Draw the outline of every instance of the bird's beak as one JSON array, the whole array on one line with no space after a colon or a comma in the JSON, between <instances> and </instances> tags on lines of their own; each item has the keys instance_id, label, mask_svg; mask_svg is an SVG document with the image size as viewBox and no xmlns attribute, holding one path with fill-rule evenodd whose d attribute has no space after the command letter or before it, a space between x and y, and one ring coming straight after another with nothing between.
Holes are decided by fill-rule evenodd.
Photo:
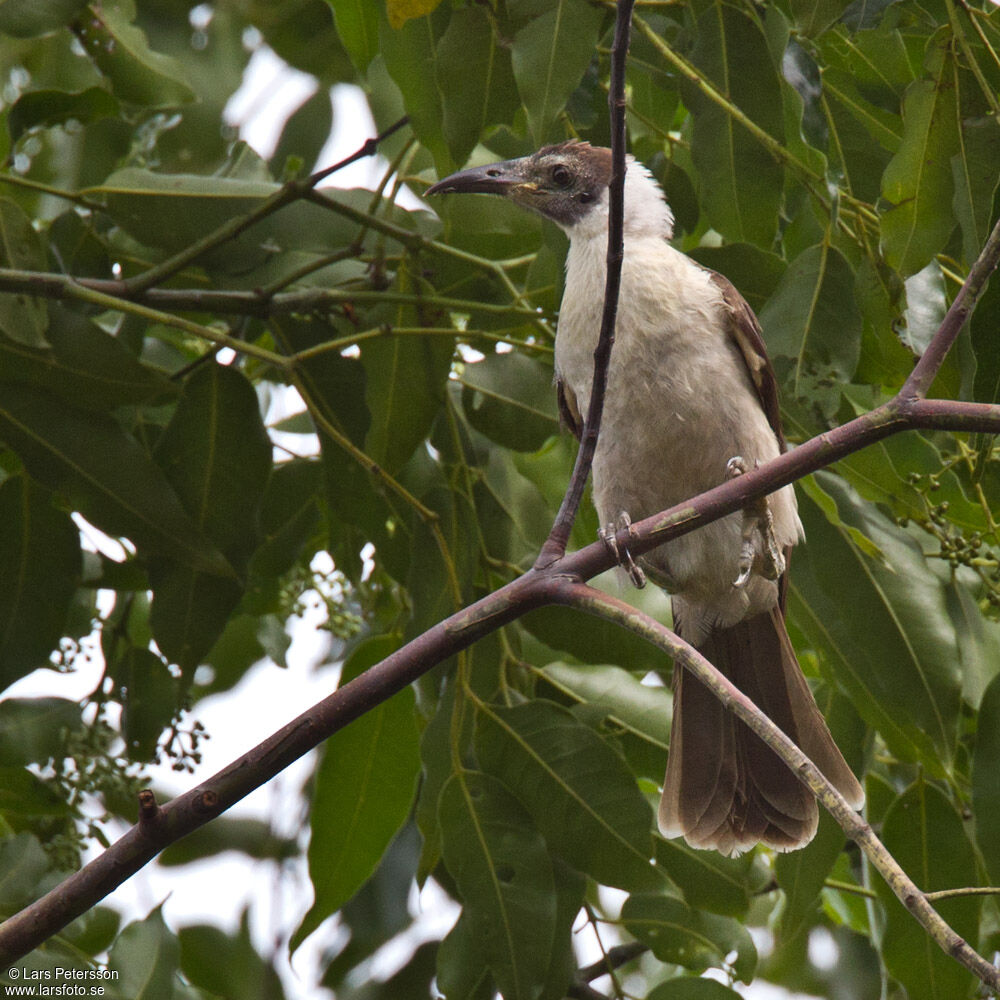
<instances>
[{"instance_id":1,"label":"bird's beak","mask_svg":"<svg viewBox=\"0 0 1000 1000\"><path fill-rule=\"evenodd\" d=\"M511 160L468 169L451 175L435 184L426 191L426 195L453 193L483 193L507 196L515 189L524 185L526 180L523 169L523 160Z\"/></svg>"}]
</instances>

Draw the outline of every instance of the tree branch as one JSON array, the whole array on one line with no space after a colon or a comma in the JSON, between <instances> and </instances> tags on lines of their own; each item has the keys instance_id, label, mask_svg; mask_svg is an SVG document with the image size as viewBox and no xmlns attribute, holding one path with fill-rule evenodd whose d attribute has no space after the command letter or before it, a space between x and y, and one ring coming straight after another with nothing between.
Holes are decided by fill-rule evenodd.
<instances>
[{"instance_id":1,"label":"tree branch","mask_svg":"<svg viewBox=\"0 0 1000 1000\"><path fill-rule=\"evenodd\" d=\"M611 568L615 561L605 545L597 541L541 570L534 569L439 623L307 711L215 775L170 802L128 832L99 857L0 926L0 968L15 962L107 896L170 844L210 821L343 727L395 694L439 663L532 609L566 601L564 588ZM918 399L887 405L818 437L734 480L635 525L636 535L629 547L637 554L744 507L750 501L894 433L919 427L1000 433L1000 406Z\"/></svg>"},{"instance_id":2,"label":"tree branch","mask_svg":"<svg viewBox=\"0 0 1000 1000\"><path fill-rule=\"evenodd\" d=\"M594 370L588 411L571 479L550 533L539 554L535 566L542 568L557 560L564 554L594 458L602 417L610 358L614 340L624 247L623 233L626 129L625 72L634 0L618 0L616 16L616 26L611 58L611 76L608 102L611 127L612 173L609 188L609 217L605 293L600 332L594 355Z\"/></svg>"},{"instance_id":3,"label":"tree branch","mask_svg":"<svg viewBox=\"0 0 1000 1000\"><path fill-rule=\"evenodd\" d=\"M884 852L870 828L847 805L803 754L749 701L696 652L659 624L627 605L585 586L582 581L613 566L613 558L604 545L596 542L575 553L540 564L521 577L438 624L306 712L209 779L162 807L144 796L139 822L98 858L0 926L0 968L15 962L108 895L167 846L213 819L341 728L393 695L450 656L534 608L559 603L620 619L622 624L671 652L779 753L863 849L906 906L941 945L995 989L1000 985L997 972L944 924L923 895ZM937 333L899 396L869 413L814 438L761 467L637 524L629 546L636 555L746 506L748 502L892 434L918 427L1000 433L1000 406L923 398L1000 256L1000 228L998 224ZM69 295L66 277L0 271L0 289L15 290L2 279L23 281L31 294ZM601 334L609 352L615 312L606 305ZM152 300L168 292L140 285L128 292ZM95 291L124 294L123 282L109 282L111 288L89 283ZM592 402L587 424L600 422ZM280 295L264 304L270 310ZM609 253L609 279L614 263ZM577 483L581 490L586 468Z\"/></svg>"},{"instance_id":4,"label":"tree branch","mask_svg":"<svg viewBox=\"0 0 1000 1000\"><path fill-rule=\"evenodd\" d=\"M250 213L232 219L178 253L144 272L122 282L125 297L133 296L163 282L209 251L237 237L253 225L278 211L285 206L311 193L316 184L333 173L358 160L375 154L379 144L408 123L408 117L404 116L376 137L368 139L357 151L330 167L318 172L303 180L291 179Z\"/></svg>"},{"instance_id":5,"label":"tree branch","mask_svg":"<svg viewBox=\"0 0 1000 1000\"><path fill-rule=\"evenodd\" d=\"M622 627L657 646L699 680L727 708L751 728L789 767L809 789L843 829L858 845L895 894L941 948L976 975L984 984L993 989L1000 989L1000 972L973 949L949 926L931 905L927 896L910 879L877 837L869 824L852 808L816 766L752 701L695 649L659 622L628 604L586 584L564 578L552 588L551 595L556 603L581 610Z\"/></svg>"}]
</instances>

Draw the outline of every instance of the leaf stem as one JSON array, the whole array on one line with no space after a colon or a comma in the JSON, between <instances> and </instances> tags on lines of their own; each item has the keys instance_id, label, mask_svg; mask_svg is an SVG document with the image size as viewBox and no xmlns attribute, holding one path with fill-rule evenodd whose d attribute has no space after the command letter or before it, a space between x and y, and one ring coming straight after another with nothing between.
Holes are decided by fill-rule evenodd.
<instances>
[{"instance_id":1,"label":"leaf stem","mask_svg":"<svg viewBox=\"0 0 1000 1000\"><path fill-rule=\"evenodd\" d=\"M67 278L64 289L65 297L87 302L104 308L137 316L162 325L175 328L223 347L227 347L245 355L257 358L279 370L289 369L289 359L250 342L238 339L215 327L207 326L113 295L107 294Z\"/></svg>"}]
</instances>

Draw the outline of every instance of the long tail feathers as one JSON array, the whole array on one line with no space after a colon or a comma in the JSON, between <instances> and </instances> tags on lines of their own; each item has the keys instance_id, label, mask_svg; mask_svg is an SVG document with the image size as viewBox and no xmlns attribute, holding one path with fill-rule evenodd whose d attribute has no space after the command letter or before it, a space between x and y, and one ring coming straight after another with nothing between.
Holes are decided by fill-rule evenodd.
<instances>
[{"instance_id":1,"label":"long tail feathers","mask_svg":"<svg viewBox=\"0 0 1000 1000\"><path fill-rule=\"evenodd\" d=\"M816 801L781 759L698 682L677 665L674 674L674 709L669 756L658 825L666 837L683 835L693 847L716 849L727 855L737 854L760 842L783 852L806 845L815 833L819 816ZM835 744L797 662L780 610L776 608L726 629L714 630L699 650L762 709L808 755L853 807L860 808L864 800L863 790Z\"/></svg>"}]
</instances>

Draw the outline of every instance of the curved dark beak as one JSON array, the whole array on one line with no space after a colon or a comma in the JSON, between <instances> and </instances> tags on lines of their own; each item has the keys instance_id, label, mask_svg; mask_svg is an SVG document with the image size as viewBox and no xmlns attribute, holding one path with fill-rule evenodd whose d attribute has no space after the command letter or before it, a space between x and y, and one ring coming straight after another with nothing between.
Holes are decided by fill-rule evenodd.
<instances>
[{"instance_id":1,"label":"curved dark beak","mask_svg":"<svg viewBox=\"0 0 1000 1000\"><path fill-rule=\"evenodd\" d=\"M425 195L452 193L484 193L505 196L514 188L524 182L521 160L511 160L468 169L451 175L436 183L426 191Z\"/></svg>"}]
</instances>

